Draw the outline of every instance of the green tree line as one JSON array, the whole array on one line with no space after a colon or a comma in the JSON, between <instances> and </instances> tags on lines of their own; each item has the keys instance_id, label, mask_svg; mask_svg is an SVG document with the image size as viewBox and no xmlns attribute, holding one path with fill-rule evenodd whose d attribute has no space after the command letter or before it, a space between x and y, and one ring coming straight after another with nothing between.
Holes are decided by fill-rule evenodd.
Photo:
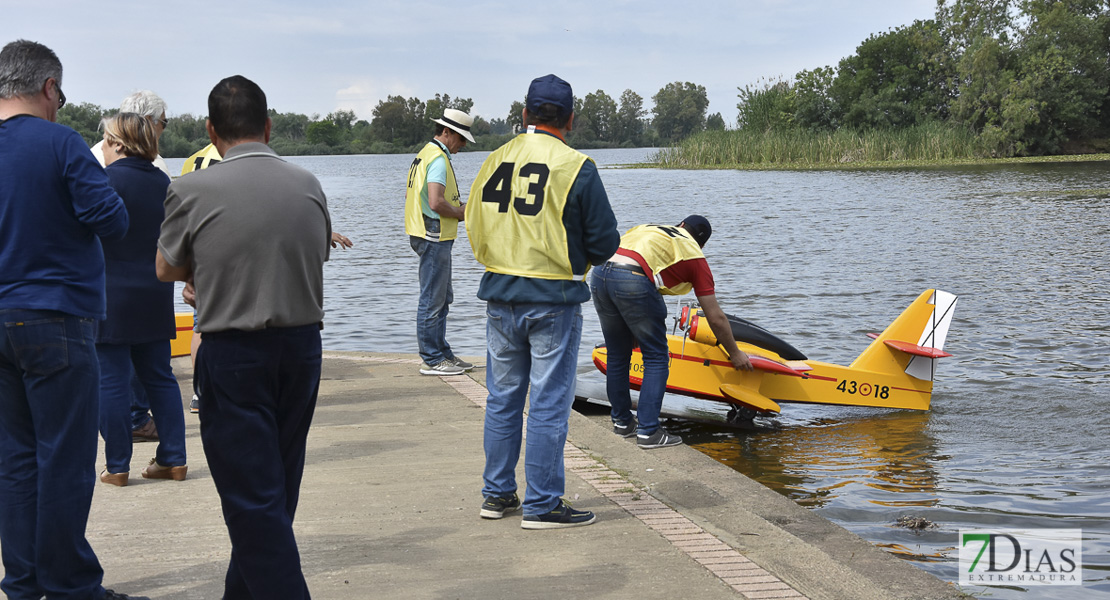
<instances>
[{"instance_id":1,"label":"green tree line","mask_svg":"<svg viewBox=\"0 0 1110 600\"><path fill-rule=\"evenodd\" d=\"M325 116L282 113L270 108L272 124L270 145L278 152L287 155L411 153L417 151L434 133L433 119L441 117L445 109L451 108L471 113L473 99L437 94L429 100L391 96L377 103L369 121L358 118L352 110L338 110ZM633 90L625 90L616 100L601 89L575 99L575 123L567 143L579 148L646 147L671 144L707 127L725 129L720 113L706 117L708 102L705 87L686 82L676 82L663 87L652 99L656 105L650 112L644 109L644 99ZM204 117L184 114L170 117L160 141L160 153L166 157L186 157L208 144ZM512 103L506 116L489 120L477 115L471 130L477 142L467 146L467 150L493 150L522 128L523 100ZM72 103L62 108L57 121L78 130L90 145L101 139L100 120L118 111L87 103Z\"/></svg>"},{"instance_id":2,"label":"green tree line","mask_svg":"<svg viewBox=\"0 0 1110 600\"><path fill-rule=\"evenodd\" d=\"M851 162L862 156L872 160L922 157L928 159L1110 151L1110 2L1104 0L938 0L936 17L870 36L836 65L800 71L792 79L769 79L738 89L737 131L726 131L721 113L707 116L708 102L705 87L689 82L670 82L651 97L653 107L646 111L643 97L628 89L615 98L600 89L575 98L575 127L567 141L577 148L693 146L711 163L750 162ZM368 122L346 109L322 117L272 111L272 147L284 154L412 153L431 137L434 120L448 107L471 112L472 99L439 94L429 100L391 96L377 103ZM160 143L163 156L186 156L207 143L203 118L188 114L172 117ZM521 128L522 101L516 101L502 119L476 116L473 131L477 141L467 149L494 149ZM86 102L63 107L58 120L78 130L91 143L97 141L99 120L110 112ZM701 164L673 153L674 164Z\"/></svg>"},{"instance_id":3,"label":"green tree line","mask_svg":"<svg viewBox=\"0 0 1110 600\"><path fill-rule=\"evenodd\" d=\"M1110 134L1110 2L1099 0L939 0L935 17L869 37L837 65L800 71L791 80L772 79L739 89L738 129L765 134L802 130L826 137L836 132L938 131L943 128L963 129L973 135L979 152L996 157L1108 151Z\"/></svg>"}]
</instances>

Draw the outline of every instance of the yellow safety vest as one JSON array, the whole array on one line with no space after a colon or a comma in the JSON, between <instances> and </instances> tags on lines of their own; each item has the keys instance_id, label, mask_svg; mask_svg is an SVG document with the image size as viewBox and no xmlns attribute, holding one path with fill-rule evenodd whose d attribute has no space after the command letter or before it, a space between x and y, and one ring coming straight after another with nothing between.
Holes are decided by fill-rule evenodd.
<instances>
[{"instance_id":1,"label":"yellow safety vest","mask_svg":"<svg viewBox=\"0 0 1110 600\"><path fill-rule=\"evenodd\" d=\"M446 162L446 180L445 200L453 206L461 206L460 194L449 155L435 142L429 142L417 155L411 164L407 181L405 208L405 230L408 235L423 238L430 241L449 241L457 238L457 219L439 215L440 229L439 233L427 231L424 221L424 209L427 208L429 213L433 212L427 204L426 196L427 176L427 168L437 156L443 156Z\"/></svg>"},{"instance_id":2,"label":"yellow safety vest","mask_svg":"<svg viewBox=\"0 0 1110 600\"><path fill-rule=\"evenodd\" d=\"M677 226L641 225L628 230L621 238L620 247L638 253L647 263L653 274L656 286L663 295L682 295L688 293L693 287L691 282L682 282L670 288L664 286L660 272L681 261L704 258L704 254L696 241L685 229Z\"/></svg>"},{"instance_id":3,"label":"yellow safety vest","mask_svg":"<svg viewBox=\"0 0 1110 600\"><path fill-rule=\"evenodd\" d=\"M583 280L586 272L574 273L569 258L567 235L562 219L568 196L582 166L589 157L571 148L558 138L547 134L530 132L521 134L492 153L484 162L472 186L465 216L467 233L475 257L489 272L548 280Z\"/></svg>"},{"instance_id":4,"label":"yellow safety vest","mask_svg":"<svg viewBox=\"0 0 1110 600\"><path fill-rule=\"evenodd\" d=\"M188 158L182 166L181 176L191 172L204 169L213 164L221 162L222 158L214 144L210 144L195 153Z\"/></svg>"}]
</instances>

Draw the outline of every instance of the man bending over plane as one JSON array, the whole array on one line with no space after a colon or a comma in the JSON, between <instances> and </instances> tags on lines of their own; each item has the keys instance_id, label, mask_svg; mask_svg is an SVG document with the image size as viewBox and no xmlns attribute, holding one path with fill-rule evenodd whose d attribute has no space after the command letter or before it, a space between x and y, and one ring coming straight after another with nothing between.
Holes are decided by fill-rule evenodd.
<instances>
[{"instance_id":1,"label":"man bending over plane","mask_svg":"<svg viewBox=\"0 0 1110 600\"><path fill-rule=\"evenodd\" d=\"M633 228L622 236L619 249L606 263L593 271L591 287L593 301L599 317L608 354L606 382L614 433L623 437L637 436L638 447L645 449L662 448L681 444L681 438L664 430L659 424L659 415L669 373L669 355L666 328L667 309L661 295L682 295L693 289L714 334L726 350L734 369L752 370L748 356L737 347L728 319L716 300L712 274L701 249L709 239L712 230L708 221L700 215L691 215L677 226L641 225ZM637 412L639 422L632 416L629 375L632 352L638 341L643 357L643 378Z\"/></svg>"}]
</instances>

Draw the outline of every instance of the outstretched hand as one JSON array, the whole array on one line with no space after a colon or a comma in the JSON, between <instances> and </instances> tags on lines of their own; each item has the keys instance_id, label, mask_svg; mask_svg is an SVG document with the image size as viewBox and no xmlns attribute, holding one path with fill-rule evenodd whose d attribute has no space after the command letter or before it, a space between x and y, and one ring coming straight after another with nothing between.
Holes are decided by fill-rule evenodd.
<instances>
[{"instance_id":1,"label":"outstretched hand","mask_svg":"<svg viewBox=\"0 0 1110 600\"><path fill-rule=\"evenodd\" d=\"M332 248L336 248L337 246L341 246L345 249L353 247L353 243L350 239L343 235L332 231L330 243Z\"/></svg>"}]
</instances>

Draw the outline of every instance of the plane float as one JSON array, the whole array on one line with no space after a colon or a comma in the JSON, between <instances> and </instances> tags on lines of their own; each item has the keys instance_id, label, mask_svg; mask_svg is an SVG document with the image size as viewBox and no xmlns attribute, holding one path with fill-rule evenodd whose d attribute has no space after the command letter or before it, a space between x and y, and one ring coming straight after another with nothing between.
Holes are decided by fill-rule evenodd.
<instances>
[{"instance_id":1,"label":"plane float","mask_svg":"<svg viewBox=\"0 0 1110 600\"><path fill-rule=\"evenodd\" d=\"M731 316L729 320L738 347L749 356L753 371L734 370L725 350L717 341L702 312L694 303L682 306L675 324L683 333L668 335L670 360L666 392L730 404L727 421L734 425L749 425L754 417L780 414L780 403L802 403L918 410L929 410L937 360L952 355L942 351L959 296L939 290L930 289L925 291L880 334L868 334L874 340L850 365L844 366L812 360L775 335L753 323ZM638 347L633 350L629 376L632 389L641 388L643 371L642 356ZM607 352L603 344L592 352L593 363L602 372L606 372Z\"/></svg>"}]
</instances>

